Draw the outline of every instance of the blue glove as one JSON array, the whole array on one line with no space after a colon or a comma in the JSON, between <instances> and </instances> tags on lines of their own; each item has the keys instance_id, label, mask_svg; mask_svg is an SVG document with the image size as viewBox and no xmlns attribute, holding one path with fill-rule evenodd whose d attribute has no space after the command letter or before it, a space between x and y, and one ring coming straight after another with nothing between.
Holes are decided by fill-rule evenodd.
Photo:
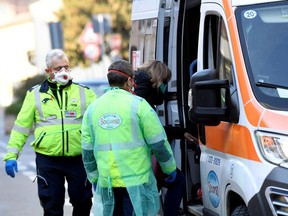
<instances>
[{"instance_id":1,"label":"blue glove","mask_svg":"<svg viewBox=\"0 0 288 216\"><path fill-rule=\"evenodd\" d=\"M5 168L7 175L10 175L13 179L15 176L15 175L14 171L18 172L17 161L15 160L7 160L6 163Z\"/></svg>"},{"instance_id":2,"label":"blue glove","mask_svg":"<svg viewBox=\"0 0 288 216\"><path fill-rule=\"evenodd\" d=\"M97 183L92 183L93 189L95 191L96 191Z\"/></svg>"},{"instance_id":3,"label":"blue glove","mask_svg":"<svg viewBox=\"0 0 288 216\"><path fill-rule=\"evenodd\" d=\"M169 174L167 178L166 177L164 181L167 183L173 183L176 179L177 172L175 169L173 172Z\"/></svg>"}]
</instances>

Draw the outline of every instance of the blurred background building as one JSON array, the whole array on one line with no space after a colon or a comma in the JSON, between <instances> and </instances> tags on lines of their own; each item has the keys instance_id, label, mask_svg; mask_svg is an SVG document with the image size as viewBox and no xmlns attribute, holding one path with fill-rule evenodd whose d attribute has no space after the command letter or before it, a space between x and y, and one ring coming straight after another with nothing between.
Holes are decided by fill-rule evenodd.
<instances>
[{"instance_id":1,"label":"blurred background building","mask_svg":"<svg viewBox=\"0 0 288 216\"><path fill-rule=\"evenodd\" d=\"M18 103L13 94L15 88L28 79L40 74L44 74L45 64L45 57L48 51L53 48L62 48L70 54L68 56L71 61L72 69L72 75L75 81L80 80L106 79L107 69L111 62L122 57L121 48L127 51L130 25L129 26L130 16L129 11L131 8L132 0L107 0L104 5L102 1L89 2L60 0L0 0L0 74L2 78L0 81L0 134L3 130L5 117L4 112L5 108ZM82 20L77 21L73 20L73 11L80 15ZM64 23L66 29L64 29L59 17L65 20L70 19L68 24ZM123 59L127 59L128 55L124 55ZM62 46L65 41L67 46ZM26 92L27 88L22 91Z\"/></svg>"},{"instance_id":2,"label":"blurred background building","mask_svg":"<svg viewBox=\"0 0 288 216\"><path fill-rule=\"evenodd\" d=\"M63 38L61 25L56 16L56 12L60 10L63 6L62 0L0 0L0 57L1 61L0 68L0 73L3 78L0 81L0 106L5 107L10 105L13 100L13 87L18 85L22 81L28 78L44 72L45 66L45 56L48 51L53 48L63 48ZM102 54L101 60L86 67L75 66L72 70L72 76L77 80L96 78L106 78L106 70L111 62L110 57ZM93 45L89 44L84 53L86 57L99 58L100 55ZM95 34L92 29L98 26L98 32L101 36L101 24L99 28L99 22L95 22L91 22L92 34ZM85 38L89 37L89 30L83 28L83 34L86 33ZM103 49L103 43L98 41L99 47ZM112 58L118 57L114 50Z\"/></svg>"}]
</instances>

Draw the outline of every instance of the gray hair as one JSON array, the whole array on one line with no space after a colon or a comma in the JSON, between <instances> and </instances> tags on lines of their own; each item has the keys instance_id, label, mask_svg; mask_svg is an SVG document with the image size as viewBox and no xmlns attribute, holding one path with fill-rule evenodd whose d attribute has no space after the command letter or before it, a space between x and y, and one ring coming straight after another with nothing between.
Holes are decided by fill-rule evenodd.
<instances>
[{"instance_id":1,"label":"gray hair","mask_svg":"<svg viewBox=\"0 0 288 216\"><path fill-rule=\"evenodd\" d=\"M62 57L67 57L65 52L63 50L59 49L54 49L49 52L48 53L46 56L46 67L48 68L52 67L52 61L54 57L55 59L55 57L59 59L64 58Z\"/></svg>"}]
</instances>

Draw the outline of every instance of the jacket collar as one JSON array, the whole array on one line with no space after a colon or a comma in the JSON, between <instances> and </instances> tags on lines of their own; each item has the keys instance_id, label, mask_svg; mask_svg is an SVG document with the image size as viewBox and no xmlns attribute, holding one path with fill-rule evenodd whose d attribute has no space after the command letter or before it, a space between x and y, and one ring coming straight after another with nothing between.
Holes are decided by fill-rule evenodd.
<instances>
[{"instance_id":1,"label":"jacket collar","mask_svg":"<svg viewBox=\"0 0 288 216\"><path fill-rule=\"evenodd\" d=\"M59 89L58 88L57 84L55 83L50 82L47 78L41 85L40 90L40 92L48 92L49 89L53 90L62 90L67 87L71 85L72 84L72 80L68 80L70 81L65 85L61 86L63 85L59 86Z\"/></svg>"}]
</instances>

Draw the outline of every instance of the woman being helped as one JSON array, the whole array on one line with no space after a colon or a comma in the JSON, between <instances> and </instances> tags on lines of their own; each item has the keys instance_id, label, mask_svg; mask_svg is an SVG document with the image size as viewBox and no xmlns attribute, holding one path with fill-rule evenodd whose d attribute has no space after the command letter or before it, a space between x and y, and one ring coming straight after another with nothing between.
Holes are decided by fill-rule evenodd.
<instances>
[{"instance_id":1,"label":"woman being helped","mask_svg":"<svg viewBox=\"0 0 288 216\"><path fill-rule=\"evenodd\" d=\"M171 78L171 70L164 64L156 60L152 60L141 65L135 73L135 82L136 86L134 91L136 95L140 96L145 99L151 106L154 110L156 105L161 105L164 100L164 95L167 85ZM161 170L158 163L155 159L155 157L152 157L153 161L153 168L159 190L163 187L167 187L167 193L165 197L164 204L163 208L164 216L176 216L180 207L181 202L185 189L185 180L184 176L178 168L175 181L168 183L170 182L165 181L166 176ZM168 127L164 126L165 131L167 135L168 140L171 141L175 139L179 139L183 138L183 137L189 141L193 142L194 137L184 129L179 127Z\"/></svg>"}]
</instances>

